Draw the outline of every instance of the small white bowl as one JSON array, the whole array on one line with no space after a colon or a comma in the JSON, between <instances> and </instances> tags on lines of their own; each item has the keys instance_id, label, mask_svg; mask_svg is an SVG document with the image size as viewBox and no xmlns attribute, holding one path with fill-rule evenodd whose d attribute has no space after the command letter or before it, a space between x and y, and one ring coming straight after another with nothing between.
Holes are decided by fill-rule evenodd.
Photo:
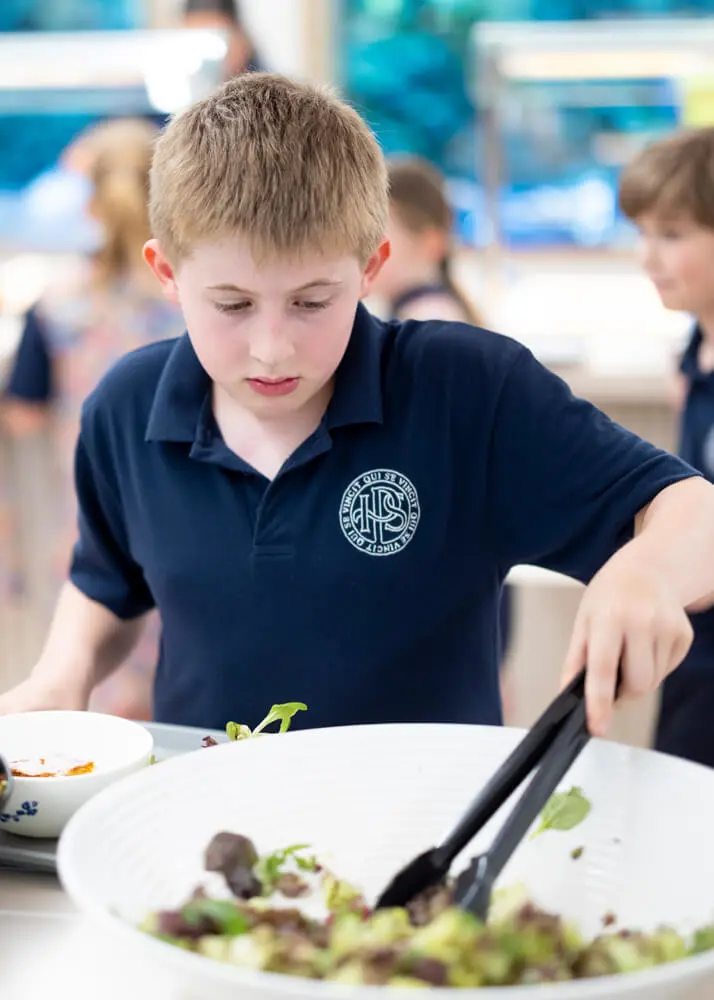
<instances>
[{"instance_id":1,"label":"small white bowl","mask_svg":"<svg viewBox=\"0 0 714 1000\"><path fill-rule=\"evenodd\" d=\"M141 769L151 762L154 743L152 734L141 725L119 717L97 713L74 711L42 711L0 717L0 753L9 763L40 758L66 758L79 762L93 762L92 772L67 776L37 777L14 777L13 790L0 815L0 831L35 838L57 838L73 813L99 791L123 777Z\"/></svg>"}]
</instances>

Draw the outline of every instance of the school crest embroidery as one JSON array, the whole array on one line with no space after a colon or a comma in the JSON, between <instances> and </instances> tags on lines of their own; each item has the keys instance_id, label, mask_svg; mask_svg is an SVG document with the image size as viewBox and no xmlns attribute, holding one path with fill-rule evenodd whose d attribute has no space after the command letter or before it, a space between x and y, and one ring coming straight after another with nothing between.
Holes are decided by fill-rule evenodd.
<instances>
[{"instance_id":1,"label":"school crest embroidery","mask_svg":"<svg viewBox=\"0 0 714 1000\"><path fill-rule=\"evenodd\" d=\"M354 547L368 555L377 556L393 555L403 550L413 538L420 519L420 506L417 492L412 482L399 472L387 469L377 469L366 472L355 479L346 489L341 502L339 512L341 528L346 538Z\"/></svg>"}]
</instances>

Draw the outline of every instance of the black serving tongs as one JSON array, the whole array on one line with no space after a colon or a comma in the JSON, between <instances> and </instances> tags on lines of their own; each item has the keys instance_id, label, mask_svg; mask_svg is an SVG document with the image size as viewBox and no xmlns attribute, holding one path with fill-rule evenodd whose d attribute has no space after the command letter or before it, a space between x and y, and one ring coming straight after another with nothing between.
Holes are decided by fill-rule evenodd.
<instances>
[{"instance_id":1,"label":"black serving tongs","mask_svg":"<svg viewBox=\"0 0 714 1000\"><path fill-rule=\"evenodd\" d=\"M487 917L493 884L568 770L590 739L586 718L585 691L585 672L584 668L555 699L488 782L453 830L441 844L418 856L397 874L378 899L375 908L404 907L420 894L444 882L453 861L486 823L536 768L536 772L487 852L476 857L455 883L455 903L484 921Z\"/></svg>"}]
</instances>

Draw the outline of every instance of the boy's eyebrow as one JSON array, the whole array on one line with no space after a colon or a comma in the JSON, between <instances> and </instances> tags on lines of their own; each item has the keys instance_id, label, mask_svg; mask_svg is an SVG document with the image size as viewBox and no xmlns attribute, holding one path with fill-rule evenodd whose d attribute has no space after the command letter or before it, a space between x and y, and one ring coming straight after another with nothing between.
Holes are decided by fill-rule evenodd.
<instances>
[{"instance_id":1,"label":"boy's eyebrow","mask_svg":"<svg viewBox=\"0 0 714 1000\"><path fill-rule=\"evenodd\" d=\"M327 279L316 279L290 291L292 294L318 288L333 288L340 287L343 283L339 281ZM219 284L208 286L209 290L222 291L228 291L246 295L252 295L254 293L230 283L219 283Z\"/></svg>"}]
</instances>

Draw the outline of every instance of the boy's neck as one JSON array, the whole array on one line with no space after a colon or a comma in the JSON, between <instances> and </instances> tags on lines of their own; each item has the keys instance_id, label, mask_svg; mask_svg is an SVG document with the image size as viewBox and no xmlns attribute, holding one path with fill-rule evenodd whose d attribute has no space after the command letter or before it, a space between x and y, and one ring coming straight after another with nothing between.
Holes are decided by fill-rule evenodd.
<instances>
[{"instance_id":1,"label":"boy's neck","mask_svg":"<svg viewBox=\"0 0 714 1000\"><path fill-rule=\"evenodd\" d=\"M274 418L260 416L243 407L217 385L213 386L213 412L225 444L237 455L267 478L273 480L286 461L318 428L326 411L333 393L332 381L298 410L280 414Z\"/></svg>"}]
</instances>

